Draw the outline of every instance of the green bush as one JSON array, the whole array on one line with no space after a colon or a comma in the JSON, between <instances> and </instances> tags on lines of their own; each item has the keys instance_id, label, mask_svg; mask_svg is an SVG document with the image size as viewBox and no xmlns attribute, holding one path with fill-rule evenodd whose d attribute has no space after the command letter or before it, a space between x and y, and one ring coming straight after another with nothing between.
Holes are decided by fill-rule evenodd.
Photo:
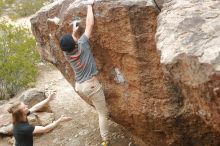
<instances>
[{"instance_id":1,"label":"green bush","mask_svg":"<svg viewBox=\"0 0 220 146\"><path fill-rule=\"evenodd\" d=\"M0 0L0 16L4 11L4 10L10 7L15 1L16 0Z\"/></svg>"},{"instance_id":2,"label":"green bush","mask_svg":"<svg viewBox=\"0 0 220 146\"><path fill-rule=\"evenodd\" d=\"M36 61L37 63L39 57L37 52L36 49L36 44L35 40L28 29L23 28L1 23L0 26L0 99L3 99L14 96L18 91L27 87L34 82L35 82L38 72L37 73Z\"/></svg>"},{"instance_id":3,"label":"green bush","mask_svg":"<svg viewBox=\"0 0 220 146\"><path fill-rule=\"evenodd\" d=\"M0 16L3 12L3 8L4 4L1 0L0 2Z\"/></svg>"},{"instance_id":4,"label":"green bush","mask_svg":"<svg viewBox=\"0 0 220 146\"><path fill-rule=\"evenodd\" d=\"M22 17L28 16L34 14L36 12L47 3L53 2L53 0L0 0L0 15L4 13L4 14L8 15L11 19L16 19Z\"/></svg>"},{"instance_id":5,"label":"green bush","mask_svg":"<svg viewBox=\"0 0 220 146\"><path fill-rule=\"evenodd\" d=\"M45 5L43 4L49 0L22 0L22 2L17 4L18 6L14 8L15 13L20 17L28 16L35 13L36 12L42 7Z\"/></svg>"}]
</instances>

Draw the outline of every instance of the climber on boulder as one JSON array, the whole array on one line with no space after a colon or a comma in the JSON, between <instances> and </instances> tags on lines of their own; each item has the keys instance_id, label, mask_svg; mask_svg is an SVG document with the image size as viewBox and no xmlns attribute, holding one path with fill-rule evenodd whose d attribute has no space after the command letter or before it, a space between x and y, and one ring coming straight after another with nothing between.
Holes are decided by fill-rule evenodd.
<instances>
[{"instance_id":1,"label":"climber on boulder","mask_svg":"<svg viewBox=\"0 0 220 146\"><path fill-rule=\"evenodd\" d=\"M94 23L93 7L92 7L94 3L94 0L89 0L83 3L87 5L87 11L86 26L85 31L80 38L79 31L79 22L78 20L73 22L72 24L73 26L73 30L72 34L66 34L60 38L60 45L61 49L64 53L65 57L72 67L75 74L76 83L75 84L75 88L76 92L87 97L91 99L92 102L95 107L99 117L99 121L100 133L103 141L100 146L108 146L109 144L109 138L108 115L108 111L102 86L99 82L97 78L98 71L96 65L95 60L92 54L90 45L89 44L89 39L91 36L92 31Z\"/></svg>"}]
</instances>

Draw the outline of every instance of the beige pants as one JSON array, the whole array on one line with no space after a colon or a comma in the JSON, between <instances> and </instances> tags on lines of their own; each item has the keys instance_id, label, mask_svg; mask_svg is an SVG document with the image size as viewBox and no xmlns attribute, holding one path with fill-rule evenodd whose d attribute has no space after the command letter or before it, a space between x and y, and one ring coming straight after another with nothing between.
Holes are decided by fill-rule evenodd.
<instances>
[{"instance_id":1,"label":"beige pants","mask_svg":"<svg viewBox=\"0 0 220 146\"><path fill-rule=\"evenodd\" d=\"M92 102L95 107L99 117L99 121L100 133L103 140L108 140L109 129L108 124L108 110L106 104L104 93L102 87L102 86L99 82L95 77L92 78L82 83L77 83L76 81L75 88L76 92L78 92L83 95L89 97L87 98L91 98Z\"/></svg>"}]
</instances>

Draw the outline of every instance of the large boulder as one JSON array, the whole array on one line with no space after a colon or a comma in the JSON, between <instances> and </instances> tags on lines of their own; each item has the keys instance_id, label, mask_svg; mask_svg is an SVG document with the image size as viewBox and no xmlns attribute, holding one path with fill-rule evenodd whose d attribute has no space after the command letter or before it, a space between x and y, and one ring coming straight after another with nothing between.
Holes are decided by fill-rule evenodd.
<instances>
[{"instance_id":1,"label":"large boulder","mask_svg":"<svg viewBox=\"0 0 220 146\"><path fill-rule=\"evenodd\" d=\"M177 122L175 126L179 134L177 136L182 139L185 139L180 143L183 145L202 146L201 145L220 146L220 111L219 107L220 101L220 20L220 2L211 0L200 1L198 0L172 0L166 4L158 18L158 26L156 35L157 47L161 55L161 62L165 75L175 88L179 95L179 114L175 116Z\"/></svg>"},{"instance_id":2,"label":"large boulder","mask_svg":"<svg viewBox=\"0 0 220 146\"><path fill-rule=\"evenodd\" d=\"M180 44L173 44L163 41L170 37L177 38L178 34L170 29L179 30L174 25L163 27L163 25L172 24L169 19L176 19L174 13L171 18L165 15L166 13L171 14L173 9L181 12L181 17L187 16L186 10L190 11L189 7L183 7L179 4L169 0L167 4L163 0L163 8L158 20L157 19L159 12L154 2L149 0L116 0L112 1L99 1L94 6L95 24L92 36L90 41L99 72L99 78L103 85L112 120L128 128L136 137L141 146L188 146L192 144L194 146L205 145L210 143L214 146L220 144L219 133L218 119L212 120L219 115L214 109L209 112L207 109L215 106L208 104L203 104L203 96L214 90L208 85L215 85L213 96L217 102L219 80L207 77L211 71L216 72L210 68L205 68L202 64L186 55L181 60L187 61L176 64L172 61L167 64L164 60L164 52L168 51L173 48L181 50ZM59 44L59 40L63 34L73 32L70 24L74 17L79 17L82 21L80 28L85 29L86 7L78 0L74 1L70 0L59 0L43 8L33 16L31 20L33 33L36 38L38 47L41 57L55 65L69 82L74 86L74 74L70 65L65 59L63 53L60 49ZM194 86L196 82L202 83L199 77L194 78L197 72L203 75L207 79L205 83L198 87ZM187 77L191 84L187 86L183 84ZM91 103L90 99L82 97L86 102ZM157 31L157 41L158 49L157 51L155 37ZM173 54L168 52L170 58L173 58ZM210 1L213 5L218 2ZM192 19L189 19L186 24L190 23ZM199 41L198 37L192 41ZM178 21L172 23L176 24L181 23ZM211 118L208 123L205 119ZM157 21L160 27L157 29ZM209 73L203 73L206 69ZM183 78L182 83L178 79ZM205 9L201 12L206 13ZM196 66L190 66L191 63ZM211 142L207 139L211 138ZM194 2L195 7L198 7ZM165 47L167 45L171 46Z\"/></svg>"},{"instance_id":3,"label":"large boulder","mask_svg":"<svg viewBox=\"0 0 220 146\"><path fill-rule=\"evenodd\" d=\"M45 98L46 100L46 97L45 92L39 89L35 88L30 88L32 89L29 89L25 91L18 97L20 101L24 102L27 106L28 104L29 109L30 108L36 104L44 100ZM49 105L46 105L41 109L38 111L44 111L49 110Z\"/></svg>"},{"instance_id":4,"label":"large boulder","mask_svg":"<svg viewBox=\"0 0 220 146\"><path fill-rule=\"evenodd\" d=\"M161 10L162 9L164 4L167 3L168 0L154 0L155 5Z\"/></svg>"},{"instance_id":5,"label":"large boulder","mask_svg":"<svg viewBox=\"0 0 220 146\"><path fill-rule=\"evenodd\" d=\"M13 134L12 133L12 126L11 122L12 124L12 119L11 114L8 113L7 110L10 106L10 104L4 104L0 106L0 134L9 135Z\"/></svg>"},{"instance_id":6,"label":"large boulder","mask_svg":"<svg viewBox=\"0 0 220 146\"><path fill-rule=\"evenodd\" d=\"M55 120L55 116L54 113L42 112L37 112L35 113L34 113L29 116L28 117L29 124L34 125L38 125L45 126L51 123Z\"/></svg>"}]
</instances>

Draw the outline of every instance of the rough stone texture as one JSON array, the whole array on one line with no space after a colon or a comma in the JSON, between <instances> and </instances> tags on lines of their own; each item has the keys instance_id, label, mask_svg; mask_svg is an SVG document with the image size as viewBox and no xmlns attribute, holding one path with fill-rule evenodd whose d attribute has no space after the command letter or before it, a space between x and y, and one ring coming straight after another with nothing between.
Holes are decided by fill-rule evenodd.
<instances>
[{"instance_id":1,"label":"rough stone texture","mask_svg":"<svg viewBox=\"0 0 220 146\"><path fill-rule=\"evenodd\" d=\"M0 106L0 134L9 135L13 134L12 133L12 126L11 122L12 124L12 119L11 114L9 114L7 110L11 105L12 104L7 103Z\"/></svg>"},{"instance_id":2,"label":"rough stone texture","mask_svg":"<svg viewBox=\"0 0 220 146\"><path fill-rule=\"evenodd\" d=\"M169 0L154 0L155 4L161 9L163 8L163 4L167 1Z\"/></svg>"},{"instance_id":3,"label":"rough stone texture","mask_svg":"<svg viewBox=\"0 0 220 146\"><path fill-rule=\"evenodd\" d=\"M182 23L175 20L179 13L172 14L172 11L178 11L181 15L177 18L186 16L189 10L189 17L194 11L189 9L191 5L182 8L180 4L171 0L167 3L164 1L162 12L159 17L158 22L159 26L157 34L158 46L159 52L156 48L155 37L156 32L158 11L155 5L152 1L130 1L116 0L99 2L94 5L95 21L94 30L90 41L99 71L99 78L103 85L106 98L112 119L118 123L128 128L137 138L141 146L193 146L210 145L216 146L220 143L218 127L219 120L217 111L219 79L210 76L214 71L212 62L207 65L199 62L196 57L189 54L183 55L178 63L173 60L174 54L165 51L174 50L181 51L181 44L171 44L167 38L172 37L176 40L180 34L175 32L181 28L183 30L190 27L184 27L184 24L191 24L191 18ZM66 33L71 33L72 30L69 24L76 15L82 19L81 28L83 30L85 26L86 7L81 4L77 1L65 0L60 0L40 10L31 20L33 33L36 38L42 59L44 59L54 64L62 73L69 82L74 86L74 75L71 67L65 59L62 52L59 47L59 40L62 35ZM198 45L193 48L200 48L200 36L195 34L195 39L184 38ZM58 25L46 20L56 17L61 18ZM207 101L205 94L214 98L215 102ZM208 13L205 8L201 14L211 17L214 16ZM205 23L203 20L195 19L196 23ZM218 45L212 42L212 44L218 51ZM86 102L91 103L86 97L82 97ZM168 54L166 59L164 59L164 53ZM172 15L171 19L165 13ZM188 2L182 1L184 6ZM165 61L168 59L172 60L168 63ZM218 2L210 1L213 4ZM197 26L192 28L198 29ZM215 92L211 93L214 88ZM173 27L177 25L181 27ZM218 41L213 38L213 41Z\"/></svg>"},{"instance_id":4,"label":"rough stone texture","mask_svg":"<svg viewBox=\"0 0 220 146\"><path fill-rule=\"evenodd\" d=\"M176 118L178 122L177 128L179 133L179 137L183 139L182 145L186 145L199 146L203 145L218 146L220 145L220 112L219 108L220 100L220 21L220 1L210 0L180 0L182 1L173 0L166 4L158 18L157 41L157 47L161 54L161 63L164 69L165 75L176 89L181 98L179 98L179 114Z\"/></svg>"},{"instance_id":5,"label":"rough stone texture","mask_svg":"<svg viewBox=\"0 0 220 146\"><path fill-rule=\"evenodd\" d=\"M159 8L161 12L164 7L165 7L165 8L172 4L172 2L171 4L172 0L154 0L152 1L156 4L154 5L157 5Z\"/></svg>"},{"instance_id":6,"label":"rough stone texture","mask_svg":"<svg viewBox=\"0 0 220 146\"><path fill-rule=\"evenodd\" d=\"M3 126L0 127L0 134L3 135L12 135L13 124L10 123L10 124Z\"/></svg>"},{"instance_id":7,"label":"rough stone texture","mask_svg":"<svg viewBox=\"0 0 220 146\"><path fill-rule=\"evenodd\" d=\"M28 115L28 120L31 125L40 125L45 126L53 122L55 118L54 113L42 112L37 112L33 114L29 116Z\"/></svg>"},{"instance_id":8,"label":"rough stone texture","mask_svg":"<svg viewBox=\"0 0 220 146\"><path fill-rule=\"evenodd\" d=\"M17 98L21 99L19 100L25 103L30 108L34 105L44 100L45 98L46 100L45 92L40 90L36 88L32 88L30 89L29 89L24 92ZM40 111L48 111L49 109L49 105L46 105L46 106L39 110Z\"/></svg>"}]
</instances>

